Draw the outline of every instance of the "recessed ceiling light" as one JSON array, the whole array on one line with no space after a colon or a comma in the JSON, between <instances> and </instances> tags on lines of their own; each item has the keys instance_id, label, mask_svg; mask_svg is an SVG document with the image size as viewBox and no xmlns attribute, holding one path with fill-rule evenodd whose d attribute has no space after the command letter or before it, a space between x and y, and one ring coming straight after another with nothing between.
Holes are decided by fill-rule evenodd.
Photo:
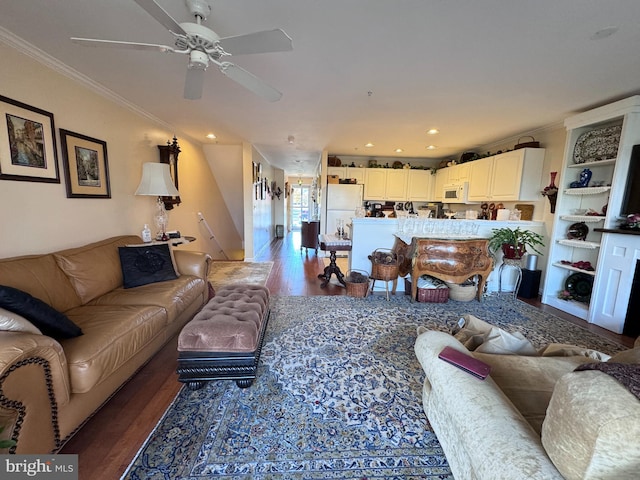
<instances>
[{"instance_id":1,"label":"recessed ceiling light","mask_svg":"<svg viewBox=\"0 0 640 480\"><path fill-rule=\"evenodd\" d=\"M395 151L397 153L402 153L403 151L403 149L401 148L396 148Z\"/></svg>"},{"instance_id":2,"label":"recessed ceiling light","mask_svg":"<svg viewBox=\"0 0 640 480\"><path fill-rule=\"evenodd\" d=\"M210 133L205 136L209 139L216 139L216 135L212 133Z\"/></svg>"},{"instance_id":3,"label":"recessed ceiling light","mask_svg":"<svg viewBox=\"0 0 640 480\"><path fill-rule=\"evenodd\" d=\"M366 144L365 145L366 148L370 148L374 147L374 144L370 142Z\"/></svg>"},{"instance_id":4,"label":"recessed ceiling light","mask_svg":"<svg viewBox=\"0 0 640 480\"><path fill-rule=\"evenodd\" d=\"M430 135L438 134L439 132L440 131L436 128L430 128L426 133Z\"/></svg>"},{"instance_id":5,"label":"recessed ceiling light","mask_svg":"<svg viewBox=\"0 0 640 480\"><path fill-rule=\"evenodd\" d=\"M434 145L430 145L426 147L427 149L432 150L436 149L438 147Z\"/></svg>"}]
</instances>

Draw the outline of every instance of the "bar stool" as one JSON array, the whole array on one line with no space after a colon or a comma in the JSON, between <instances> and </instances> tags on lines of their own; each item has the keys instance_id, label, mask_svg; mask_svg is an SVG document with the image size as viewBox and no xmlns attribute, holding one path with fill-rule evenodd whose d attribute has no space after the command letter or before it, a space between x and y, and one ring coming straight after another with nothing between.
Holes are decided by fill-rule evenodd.
<instances>
[{"instance_id":1,"label":"bar stool","mask_svg":"<svg viewBox=\"0 0 640 480\"><path fill-rule=\"evenodd\" d=\"M522 259L511 259L503 258L502 263L499 268L498 273L498 278L499 282L498 291L499 294L503 293L502 288L502 276L504 267L514 267L517 271L517 277L514 291L513 292L513 298L516 299L518 294L519 289L522 279ZM503 292L506 293L512 293L510 292Z\"/></svg>"}]
</instances>

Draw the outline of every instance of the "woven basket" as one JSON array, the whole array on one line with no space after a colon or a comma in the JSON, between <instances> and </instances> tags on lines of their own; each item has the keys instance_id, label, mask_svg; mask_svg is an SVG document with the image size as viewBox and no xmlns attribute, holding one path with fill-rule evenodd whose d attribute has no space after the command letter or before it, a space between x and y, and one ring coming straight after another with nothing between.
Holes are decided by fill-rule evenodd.
<instances>
[{"instance_id":1,"label":"woven basket","mask_svg":"<svg viewBox=\"0 0 640 480\"><path fill-rule=\"evenodd\" d=\"M417 301L424 303L447 303L449 296L449 288L417 288Z\"/></svg>"},{"instance_id":2,"label":"woven basket","mask_svg":"<svg viewBox=\"0 0 640 480\"><path fill-rule=\"evenodd\" d=\"M475 284L465 285L461 285L447 282L449 289L449 298L456 301L460 301L465 302L473 300L476 296L477 288Z\"/></svg>"},{"instance_id":3,"label":"woven basket","mask_svg":"<svg viewBox=\"0 0 640 480\"><path fill-rule=\"evenodd\" d=\"M376 280L391 281L396 279L399 275L399 266L401 262L397 254L391 250L385 249L376 249L368 258L371 260L372 264L371 278Z\"/></svg>"},{"instance_id":4,"label":"woven basket","mask_svg":"<svg viewBox=\"0 0 640 480\"><path fill-rule=\"evenodd\" d=\"M364 298L367 296L369 289L369 277L368 273L363 271L357 270L350 270L344 279L345 281L346 291L347 295L352 297L359 298ZM351 282L351 274L356 272L366 277L366 282Z\"/></svg>"}]
</instances>

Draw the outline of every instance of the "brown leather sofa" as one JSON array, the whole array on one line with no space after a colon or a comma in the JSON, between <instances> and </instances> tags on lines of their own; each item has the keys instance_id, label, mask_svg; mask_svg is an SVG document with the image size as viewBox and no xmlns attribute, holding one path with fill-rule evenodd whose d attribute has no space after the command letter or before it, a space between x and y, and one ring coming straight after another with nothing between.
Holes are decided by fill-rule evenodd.
<instances>
[{"instance_id":1,"label":"brown leather sofa","mask_svg":"<svg viewBox=\"0 0 640 480\"><path fill-rule=\"evenodd\" d=\"M131 288L124 288L118 247L142 243L138 236L119 236L81 247L49 254L18 257L0 260L0 284L22 290L64 314L84 332L81 336L60 340L44 335L12 331L0 331L0 427L5 426L0 438L12 438L18 442L10 453L45 453L57 451L86 420L200 310L208 298L207 276L211 258L208 254L177 249L173 252L178 278Z\"/></svg>"}]
</instances>

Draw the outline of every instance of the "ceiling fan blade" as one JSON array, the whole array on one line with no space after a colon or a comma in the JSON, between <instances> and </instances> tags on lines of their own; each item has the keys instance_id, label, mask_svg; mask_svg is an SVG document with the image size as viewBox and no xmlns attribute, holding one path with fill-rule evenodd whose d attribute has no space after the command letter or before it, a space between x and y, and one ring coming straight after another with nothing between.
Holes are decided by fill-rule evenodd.
<instances>
[{"instance_id":1,"label":"ceiling fan blade","mask_svg":"<svg viewBox=\"0 0 640 480\"><path fill-rule=\"evenodd\" d=\"M242 35L221 38L219 42L223 49L227 52L233 55L250 54L289 51L293 49L292 40L282 29L275 29L273 30L263 31Z\"/></svg>"},{"instance_id":2,"label":"ceiling fan blade","mask_svg":"<svg viewBox=\"0 0 640 480\"><path fill-rule=\"evenodd\" d=\"M281 92L270 86L254 75L238 66L228 62L223 62L219 64L220 71L239 84L257 95L269 101L274 102L279 100L282 96Z\"/></svg>"},{"instance_id":3,"label":"ceiling fan blade","mask_svg":"<svg viewBox=\"0 0 640 480\"><path fill-rule=\"evenodd\" d=\"M77 44L92 47L101 47L120 48L140 50L152 50L167 53L174 53L175 49L169 46L153 44L119 41L105 40L71 37L71 41Z\"/></svg>"},{"instance_id":4,"label":"ceiling fan blade","mask_svg":"<svg viewBox=\"0 0 640 480\"><path fill-rule=\"evenodd\" d=\"M197 100L201 98L203 89L203 82L204 78L205 70L198 68L188 68L187 70L184 89L184 98L191 100Z\"/></svg>"},{"instance_id":5,"label":"ceiling fan blade","mask_svg":"<svg viewBox=\"0 0 640 480\"><path fill-rule=\"evenodd\" d=\"M136 3L161 24L170 31L174 33L185 35L187 34L181 26L159 5L153 0L135 0Z\"/></svg>"}]
</instances>

